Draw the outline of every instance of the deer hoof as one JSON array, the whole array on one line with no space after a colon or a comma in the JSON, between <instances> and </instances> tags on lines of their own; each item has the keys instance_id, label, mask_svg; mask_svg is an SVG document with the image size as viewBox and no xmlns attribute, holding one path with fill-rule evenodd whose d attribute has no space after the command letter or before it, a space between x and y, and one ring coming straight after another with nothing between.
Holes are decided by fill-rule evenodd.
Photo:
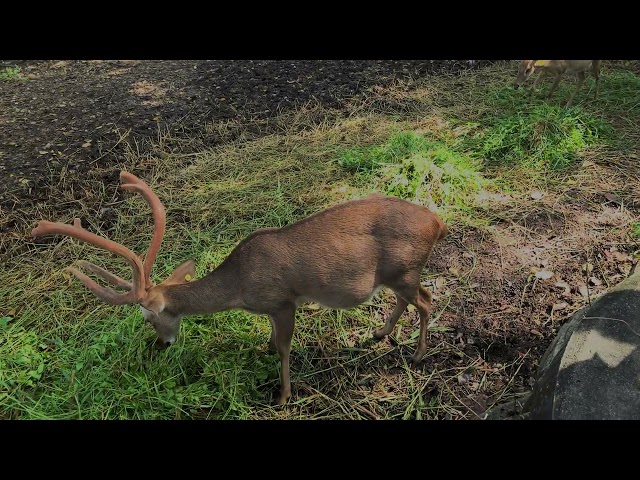
<instances>
[{"instance_id":1,"label":"deer hoof","mask_svg":"<svg viewBox=\"0 0 640 480\"><path fill-rule=\"evenodd\" d=\"M381 340L385 338L387 334L388 333L385 333L383 329L378 329L380 330L376 330L373 334L373 338L377 340Z\"/></svg>"},{"instance_id":2,"label":"deer hoof","mask_svg":"<svg viewBox=\"0 0 640 480\"><path fill-rule=\"evenodd\" d=\"M421 354L419 355L415 355L411 357L411 359L412 367L415 368L419 365L424 355L425 354Z\"/></svg>"}]
</instances>

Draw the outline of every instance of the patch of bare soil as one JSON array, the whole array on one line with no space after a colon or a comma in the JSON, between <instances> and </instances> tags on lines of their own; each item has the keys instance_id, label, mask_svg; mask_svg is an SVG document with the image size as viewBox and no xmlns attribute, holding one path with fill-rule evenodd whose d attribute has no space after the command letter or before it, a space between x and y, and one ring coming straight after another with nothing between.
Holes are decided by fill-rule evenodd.
<instances>
[{"instance_id":1,"label":"patch of bare soil","mask_svg":"<svg viewBox=\"0 0 640 480\"><path fill-rule=\"evenodd\" d=\"M491 62L481 61L471 64L467 61L211 61L98 61L7 61L3 63L21 66L24 82L0 82L0 205L3 213L47 201L52 191L51 184L63 177L66 188L83 190L88 178L115 180L118 171L125 161L124 154L127 147L144 153L162 130L175 140L173 147L178 148L186 141L193 152L193 139L197 139L198 147L209 146L234 139L234 131L223 139L208 125L231 121L236 125L235 132L267 133L270 127L268 119L287 109L312 101L327 107L340 108L349 99L366 91L373 86L388 85L399 79L407 79L434 73L450 73L479 66ZM15 223L9 219L0 222L0 233L9 231ZM65 206L60 204L55 213L63 215Z\"/></svg>"}]
</instances>

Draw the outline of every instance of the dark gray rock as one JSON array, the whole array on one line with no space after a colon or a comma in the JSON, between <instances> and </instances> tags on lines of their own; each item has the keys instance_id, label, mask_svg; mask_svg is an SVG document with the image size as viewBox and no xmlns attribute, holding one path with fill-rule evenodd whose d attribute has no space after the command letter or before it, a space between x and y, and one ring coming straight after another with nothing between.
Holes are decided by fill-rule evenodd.
<instances>
[{"instance_id":1,"label":"dark gray rock","mask_svg":"<svg viewBox=\"0 0 640 480\"><path fill-rule=\"evenodd\" d=\"M575 313L570 321L563 326L543 357L537 375L537 381L531 396L524 407L525 416L531 419L640 419L640 270L584 308Z\"/></svg>"}]
</instances>

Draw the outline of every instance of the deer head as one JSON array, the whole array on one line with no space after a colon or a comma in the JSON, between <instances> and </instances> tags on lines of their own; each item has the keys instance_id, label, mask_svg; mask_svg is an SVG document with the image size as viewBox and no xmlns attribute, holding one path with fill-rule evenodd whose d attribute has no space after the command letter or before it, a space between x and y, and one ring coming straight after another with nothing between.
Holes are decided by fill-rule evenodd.
<instances>
[{"instance_id":1,"label":"deer head","mask_svg":"<svg viewBox=\"0 0 640 480\"><path fill-rule=\"evenodd\" d=\"M525 83L531 75L535 72L536 64L537 60L522 60L519 65L518 74L516 80L514 84L514 88L517 89Z\"/></svg>"},{"instance_id":2,"label":"deer head","mask_svg":"<svg viewBox=\"0 0 640 480\"><path fill-rule=\"evenodd\" d=\"M121 244L92 233L81 227L79 218L75 219L73 225L41 220L32 232L34 237L50 234L59 234L69 236L111 252L125 259L132 269L132 282L125 280L88 261L81 260L77 262L79 266L99 276L111 285L126 290L120 293L111 288L99 285L81 271L72 266L65 269L76 276L82 284L94 293L98 298L111 305L138 304L142 311L144 318L152 324L158 336L157 347L164 347L173 344L176 340L182 315L178 312L173 312L165 300L164 290L167 286L185 283L195 276L195 262L190 260L180 264L165 281L155 286L149 277L160 246L165 229L165 209L161 202L146 183L131 173L121 171L120 178L123 189L141 194L153 211L154 231L150 245L143 262L139 256Z\"/></svg>"}]
</instances>

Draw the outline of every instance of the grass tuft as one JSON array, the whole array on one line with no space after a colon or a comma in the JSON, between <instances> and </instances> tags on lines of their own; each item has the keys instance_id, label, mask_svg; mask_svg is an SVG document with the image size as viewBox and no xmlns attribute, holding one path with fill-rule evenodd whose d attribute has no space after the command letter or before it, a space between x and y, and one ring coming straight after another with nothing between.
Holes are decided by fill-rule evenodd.
<instances>
[{"instance_id":1,"label":"grass tuft","mask_svg":"<svg viewBox=\"0 0 640 480\"><path fill-rule=\"evenodd\" d=\"M612 131L608 125L578 108L568 109L545 104L536 106L529 111L499 118L489 127L475 137L468 140L467 148L473 151L474 155L492 162L509 165L519 164L536 169L563 169L572 164L580 152L599 141Z\"/></svg>"},{"instance_id":2,"label":"grass tuft","mask_svg":"<svg viewBox=\"0 0 640 480\"><path fill-rule=\"evenodd\" d=\"M21 73L21 68L16 66L17 67L5 67L4 69L0 69L0 81L16 81L23 80L24 78Z\"/></svg>"}]
</instances>

